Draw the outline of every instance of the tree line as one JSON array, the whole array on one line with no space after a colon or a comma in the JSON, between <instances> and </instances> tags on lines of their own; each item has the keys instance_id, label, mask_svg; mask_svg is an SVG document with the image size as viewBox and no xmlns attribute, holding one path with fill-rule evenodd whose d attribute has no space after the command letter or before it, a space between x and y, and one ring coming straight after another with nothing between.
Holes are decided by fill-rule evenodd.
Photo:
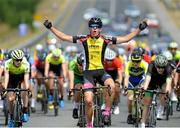
<instances>
[{"instance_id":1,"label":"tree line","mask_svg":"<svg viewBox=\"0 0 180 128\"><path fill-rule=\"evenodd\" d=\"M2 22L7 23L10 27L14 27L13 28L18 26L19 24L23 22L23 23L27 23L28 25L32 26L33 16L34 13L36 9L37 5L40 1L41 0L0 0L0 22Z\"/></svg>"}]
</instances>

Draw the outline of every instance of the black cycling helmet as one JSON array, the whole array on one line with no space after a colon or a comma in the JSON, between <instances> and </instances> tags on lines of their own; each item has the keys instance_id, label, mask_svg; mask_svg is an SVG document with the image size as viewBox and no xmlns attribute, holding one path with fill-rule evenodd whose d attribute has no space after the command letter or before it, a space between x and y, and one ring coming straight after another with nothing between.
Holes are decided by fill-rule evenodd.
<instances>
[{"instance_id":1,"label":"black cycling helmet","mask_svg":"<svg viewBox=\"0 0 180 128\"><path fill-rule=\"evenodd\" d=\"M40 61L44 61L47 55L47 52L44 50L43 50L39 52L37 56Z\"/></svg>"},{"instance_id":2,"label":"black cycling helmet","mask_svg":"<svg viewBox=\"0 0 180 128\"><path fill-rule=\"evenodd\" d=\"M25 49L22 49L24 53L25 58L28 60L29 60L30 56L30 52L28 48L23 48Z\"/></svg>"},{"instance_id":3,"label":"black cycling helmet","mask_svg":"<svg viewBox=\"0 0 180 128\"><path fill-rule=\"evenodd\" d=\"M79 54L78 54L77 58L77 62L80 66L81 65L84 63L84 55L85 54L81 53Z\"/></svg>"},{"instance_id":4,"label":"black cycling helmet","mask_svg":"<svg viewBox=\"0 0 180 128\"><path fill-rule=\"evenodd\" d=\"M96 17L94 17L90 19L89 21L89 25L90 29L92 27L102 28L102 24L103 26L101 19Z\"/></svg>"},{"instance_id":5,"label":"black cycling helmet","mask_svg":"<svg viewBox=\"0 0 180 128\"><path fill-rule=\"evenodd\" d=\"M142 59L142 53L138 51L133 51L135 52L132 52L131 56L131 60L136 62L140 62Z\"/></svg>"},{"instance_id":6,"label":"black cycling helmet","mask_svg":"<svg viewBox=\"0 0 180 128\"><path fill-rule=\"evenodd\" d=\"M142 55L145 54L145 49L141 47L138 47L134 49L133 52L137 51L138 52Z\"/></svg>"}]
</instances>

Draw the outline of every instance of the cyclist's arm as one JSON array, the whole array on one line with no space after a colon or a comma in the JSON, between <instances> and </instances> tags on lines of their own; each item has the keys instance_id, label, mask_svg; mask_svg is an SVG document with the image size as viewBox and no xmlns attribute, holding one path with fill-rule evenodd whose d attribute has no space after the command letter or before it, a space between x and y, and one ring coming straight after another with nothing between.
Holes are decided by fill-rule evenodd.
<instances>
[{"instance_id":1,"label":"cyclist's arm","mask_svg":"<svg viewBox=\"0 0 180 128\"><path fill-rule=\"evenodd\" d=\"M147 90L148 87L151 80L151 76L150 75L146 75L145 81L143 86L145 91L146 90Z\"/></svg>"},{"instance_id":2,"label":"cyclist's arm","mask_svg":"<svg viewBox=\"0 0 180 128\"><path fill-rule=\"evenodd\" d=\"M70 90L74 88L74 71L69 70L68 72L69 76L69 88Z\"/></svg>"},{"instance_id":3,"label":"cyclist's arm","mask_svg":"<svg viewBox=\"0 0 180 128\"><path fill-rule=\"evenodd\" d=\"M9 79L9 71L5 69L5 77L4 88L6 89L8 85Z\"/></svg>"},{"instance_id":4,"label":"cyclist's arm","mask_svg":"<svg viewBox=\"0 0 180 128\"><path fill-rule=\"evenodd\" d=\"M45 72L44 73L45 77L48 77L48 74L50 65L47 59L45 62Z\"/></svg>"},{"instance_id":5,"label":"cyclist's arm","mask_svg":"<svg viewBox=\"0 0 180 128\"><path fill-rule=\"evenodd\" d=\"M129 76L129 74L125 74L124 83L124 87L127 88L128 88Z\"/></svg>"},{"instance_id":6,"label":"cyclist's arm","mask_svg":"<svg viewBox=\"0 0 180 128\"><path fill-rule=\"evenodd\" d=\"M136 29L136 30L124 36L118 36L117 39L117 44L120 43L124 43L130 41L132 39L142 31L140 29Z\"/></svg>"},{"instance_id":7,"label":"cyclist's arm","mask_svg":"<svg viewBox=\"0 0 180 128\"><path fill-rule=\"evenodd\" d=\"M174 79L174 83L175 87L174 88L178 87L177 86L178 81L179 77L179 73L176 72L175 75Z\"/></svg>"},{"instance_id":8,"label":"cyclist's arm","mask_svg":"<svg viewBox=\"0 0 180 128\"><path fill-rule=\"evenodd\" d=\"M72 42L73 42L73 36L69 35L66 34L62 32L54 27L52 27L50 28L51 32L52 32L60 39L63 41Z\"/></svg>"},{"instance_id":9,"label":"cyclist's arm","mask_svg":"<svg viewBox=\"0 0 180 128\"><path fill-rule=\"evenodd\" d=\"M128 88L129 76L129 62L128 62L125 67L125 74L124 83L124 87Z\"/></svg>"},{"instance_id":10,"label":"cyclist's arm","mask_svg":"<svg viewBox=\"0 0 180 128\"><path fill-rule=\"evenodd\" d=\"M167 77L166 80L166 92L170 92L169 93L171 92L171 88L172 78L171 77Z\"/></svg>"},{"instance_id":11,"label":"cyclist's arm","mask_svg":"<svg viewBox=\"0 0 180 128\"><path fill-rule=\"evenodd\" d=\"M24 76L25 89L29 89L29 73L25 73Z\"/></svg>"},{"instance_id":12,"label":"cyclist's arm","mask_svg":"<svg viewBox=\"0 0 180 128\"><path fill-rule=\"evenodd\" d=\"M66 75L67 71L66 68L67 70L66 65L66 63L62 63L62 65L63 77L66 78L67 74Z\"/></svg>"},{"instance_id":13,"label":"cyclist's arm","mask_svg":"<svg viewBox=\"0 0 180 128\"><path fill-rule=\"evenodd\" d=\"M118 79L117 79L120 84L122 84L122 77L123 73L122 70L118 70Z\"/></svg>"}]
</instances>

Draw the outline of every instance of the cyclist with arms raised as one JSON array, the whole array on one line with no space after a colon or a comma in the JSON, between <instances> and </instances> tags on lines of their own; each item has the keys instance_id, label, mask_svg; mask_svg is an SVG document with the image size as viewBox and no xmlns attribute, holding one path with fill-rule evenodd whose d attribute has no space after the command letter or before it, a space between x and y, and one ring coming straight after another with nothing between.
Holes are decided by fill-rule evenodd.
<instances>
[{"instance_id":1,"label":"cyclist with arms raised","mask_svg":"<svg viewBox=\"0 0 180 128\"><path fill-rule=\"evenodd\" d=\"M98 83L100 79L104 84L106 86L110 85L112 92L111 98L108 98L108 100L106 104L105 112L103 113L104 117L104 122L107 123L109 122L110 112L111 105L114 98L114 89L115 87L114 82L110 75L107 74L104 70L103 63L105 50L108 44L118 44L129 41L130 40L137 35L148 26L146 21L141 22L139 26L136 30L129 34L125 36L111 37L104 36L100 34L102 30L102 22L100 18L91 18L89 21L89 28L90 34L86 35L82 35L74 36L68 35L58 30L54 27L53 27L51 22L47 20L45 20L44 25L52 32L58 37L62 40L65 41L76 43L80 43L83 45L85 54L84 69L84 79L85 83L83 84L84 88L89 88L93 87L94 83L94 78L98 79ZM85 92L86 113L87 117L88 127L92 127L93 104L93 93L94 92L90 91Z\"/></svg>"},{"instance_id":2,"label":"cyclist with arms raised","mask_svg":"<svg viewBox=\"0 0 180 128\"><path fill-rule=\"evenodd\" d=\"M7 60L5 63L5 78L4 89L11 88L17 88L29 89L29 78L30 66L26 59L22 50L13 50L11 54L11 59ZM10 127L14 127L13 112L13 101L15 100L15 96L13 92L8 92L7 95L7 100L9 108L8 108L10 116L10 121L9 119L8 126ZM28 96L27 92L22 92L23 104L23 115L22 120L23 122L27 122L29 120L28 109Z\"/></svg>"},{"instance_id":3,"label":"cyclist with arms raised","mask_svg":"<svg viewBox=\"0 0 180 128\"><path fill-rule=\"evenodd\" d=\"M143 90L150 90L159 89L163 91L163 92L167 92L169 93L171 92L172 74L172 69L166 57L162 55L157 55L156 59L150 63L144 84L143 88L145 89ZM141 123L142 122L141 126L144 127L145 127L145 123L147 119L147 115L149 111L149 107L152 101L153 94L150 92L145 92L145 96L143 100L144 107L143 112L142 119ZM163 93L161 96L160 94L160 106L158 106L157 118L162 119L165 102L165 98Z\"/></svg>"}]
</instances>

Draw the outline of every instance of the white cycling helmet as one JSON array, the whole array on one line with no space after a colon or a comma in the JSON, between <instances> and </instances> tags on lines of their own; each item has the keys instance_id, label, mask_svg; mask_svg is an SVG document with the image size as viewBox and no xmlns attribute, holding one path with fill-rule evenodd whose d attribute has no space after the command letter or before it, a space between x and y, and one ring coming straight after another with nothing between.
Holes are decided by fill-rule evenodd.
<instances>
[{"instance_id":1,"label":"white cycling helmet","mask_svg":"<svg viewBox=\"0 0 180 128\"><path fill-rule=\"evenodd\" d=\"M171 61L173 58L173 56L170 51L166 51L162 52L162 56L163 55L168 59L166 60Z\"/></svg>"},{"instance_id":2,"label":"white cycling helmet","mask_svg":"<svg viewBox=\"0 0 180 128\"><path fill-rule=\"evenodd\" d=\"M65 51L68 52L78 52L78 48L75 46L74 46L70 45L72 46L67 46Z\"/></svg>"},{"instance_id":3,"label":"white cycling helmet","mask_svg":"<svg viewBox=\"0 0 180 128\"><path fill-rule=\"evenodd\" d=\"M43 50L43 45L41 44L37 44L36 46L36 50L39 51Z\"/></svg>"},{"instance_id":4,"label":"white cycling helmet","mask_svg":"<svg viewBox=\"0 0 180 128\"><path fill-rule=\"evenodd\" d=\"M48 47L48 49L50 52L54 50L56 47L54 44L50 44Z\"/></svg>"},{"instance_id":5,"label":"white cycling helmet","mask_svg":"<svg viewBox=\"0 0 180 128\"><path fill-rule=\"evenodd\" d=\"M105 52L105 59L109 60L113 60L116 56L116 52L108 48L107 48Z\"/></svg>"}]
</instances>

